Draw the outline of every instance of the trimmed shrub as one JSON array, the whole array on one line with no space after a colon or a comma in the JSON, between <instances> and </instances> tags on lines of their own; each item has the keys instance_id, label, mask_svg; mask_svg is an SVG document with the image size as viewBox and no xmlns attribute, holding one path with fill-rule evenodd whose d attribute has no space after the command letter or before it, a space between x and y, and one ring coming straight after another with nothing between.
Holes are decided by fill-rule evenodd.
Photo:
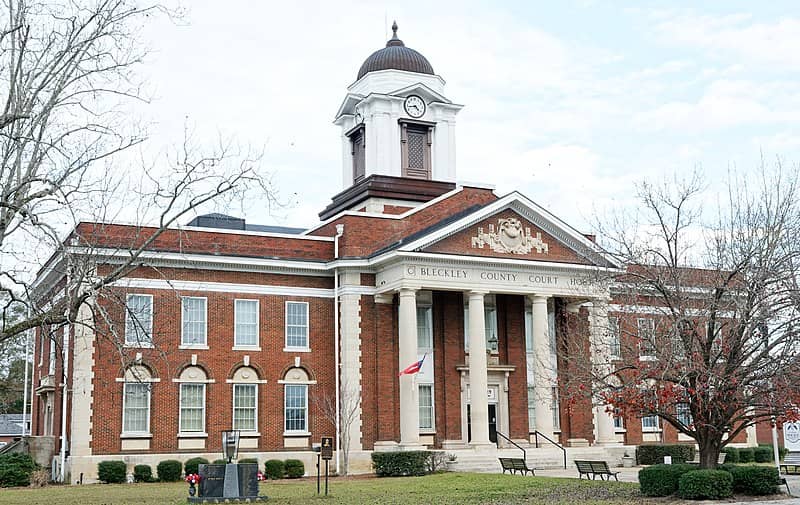
<instances>
[{"instance_id":1,"label":"trimmed shrub","mask_svg":"<svg viewBox=\"0 0 800 505\"><path fill-rule=\"evenodd\" d=\"M150 465L143 464L139 464L134 466L133 475L135 482L153 482L152 469Z\"/></svg>"},{"instance_id":2,"label":"trimmed shrub","mask_svg":"<svg viewBox=\"0 0 800 505\"><path fill-rule=\"evenodd\" d=\"M209 462L206 458L200 457L189 458L183 465L185 475L194 474L198 474L199 464L209 464Z\"/></svg>"},{"instance_id":3,"label":"trimmed shrub","mask_svg":"<svg viewBox=\"0 0 800 505\"><path fill-rule=\"evenodd\" d=\"M287 459L284 463L285 472L287 477L291 479L304 477L305 472L304 465L302 461L295 459Z\"/></svg>"},{"instance_id":4,"label":"trimmed shrub","mask_svg":"<svg viewBox=\"0 0 800 505\"><path fill-rule=\"evenodd\" d=\"M763 463L772 462L774 458L773 449L769 447L760 446L753 448L755 462L759 463Z\"/></svg>"},{"instance_id":5,"label":"trimmed shrub","mask_svg":"<svg viewBox=\"0 0 800 505\"><path fill-rule=\"evenodd\" d=\"M739 463L739 450L735 447L724 447L722 450L726 455L725 463Z\"/></svg>"},{"instance_id":6,"label":"trimmed shrub","mask_svg":"<svg viewBox=\"0 0 800 505\"><path fill-rule=\"evenodd\" d=\"M701 470L693 470L682 475L679 479L678 492L678 496L685 499L716 499L727 498L733 495L733 478L730 472L719 470L712 470L705 469Z\"/></svg>"},{"instance_id":7,"label":"trimmed shrub","mask_svg":"<svg viewBox=\"0 0 800 505\"><path fill-rule=\"evenodd\" d=\"M733 490L738 493L757 496L775 494L779 492L780 478L777 468L773 467L749 465L747 466L735 466L729 470L733 479Z\"/></svg>"},{"instance_id":8,"label":"trimmed shrub","mask_svg":"<svg viewBox=\"0 0 800 505\"><path fill-rule=\"evenodd\" d=\"M789 450L784 447L779 446L778 448L780 461L781 460L782 461L788 452L788 451ZM769 448L770 452L770 454L774 455L773 448L772 444L759 444L759 447L765 447Z\"/></svg>"},{"instance_id":9,"label":"trimmed shrub","mask_svg":"<svg viewBox=\"0 0 800 505\"><path fill-rule=\"evenodd\" d=\"M695 450L693 445L685 444L661 444L659 445L642 445L637 447L637 460L640 465L652 465L663 464L664 460L664 456L671 456L673 464L678 463L682 463L694 459Z\"/></svg>"},{"instance_id":10,"label":"trimmed shrub","mask_svg":"<svg viewBox=\"0 0 800 505\"><path fill-rule=\"evenodd\" d=\"M126 463L122 460L110 460L98 463L98 479L103 482L108 483L122 483L126 482L127 472Z\"/></svg>"},{"instance_id":11,"label":"trimmed shrub","mask_svg":"<svg viewBox=\"0 0 800 505\"><path fill-rule=\"evenodd\" d=\"M253 464L258 465L258 461L257 458L244 458L237 460L237 463L242 464Z\"/></svg>"},{"instance_id":12,"label":"trimmed shrub","mask_svg":"<svg viewBox=\"0 0 800 505\"><path fill-rule=\"evenodd\" d=\"M283 478L285 474L285 469L284 462L280 460L272 459L265 462L265 471L264 473L267 478L271 480L274 480Z\"/></svg>"},{"instance_id":13,"label":"trimmed shrub","mask_svg":"<svg viewBox=\"0 0 800 505\"><path fill-rule=\"evenodd\" d=\"M738 448L739 456L739 463L750 463L755 461L755 457L753 448Z\"/></svg>"},{"instance_id":14,"label":"trimmed shrub","mask_svg":"<svg viewBox=\"0 0 800 505\"><path fill-rule=\"evenodd\" d=\"M173 482L180 481L182 477L182 470L183 466L181 462L177 460L165 460L158 463L157 468L158 479L163 482Z\"/></svg>"},{"instance_id":15,"label":"trimmed shrub","mask_svg":"<svg viewBox=\"0 0 800 505\"><path fill-rule=\"evenodd\" d=\"M0 487L29 486L31 475L38 467L30 455L21 453L11 453L0 456Z\"/></svg>"},{"instance_id":16,"label":"trimmed shrub","mask_svg":"<svg viewBox=\"0 0 800 505\"><path fill-rule=\"evenodd\" d=\"M646 496L668 496L674 494L678 489L678 482L681 476L686 473L692 471L695 467L691 465L683 464L666 465L662 464L650 466L639 471L638 478L642 494Z\"/></svg>"},{"instance_id":17,"label":"trimmed shrub","mask_svg":"<svg viewBox=\"0 0 800 505\"><path fill-rule=\"evenodd\" d=\"M393 452L373 452L372 457L372 461L375 472L378 477L397 476L420 476L424 475L429 471L430 465L429 460L432 454L427 451L397 451Z\"/></svg>"},{"instance_id":18,"label":"trimmed shrub","mask_svg":"<svg viewBox=\"0 0 800 505\"><path fill-rule=\"evenodd\" d=\"M227 464L227 460L225 459L217 459L213 461L213 464Z\"/></svg>"}]
</instances>

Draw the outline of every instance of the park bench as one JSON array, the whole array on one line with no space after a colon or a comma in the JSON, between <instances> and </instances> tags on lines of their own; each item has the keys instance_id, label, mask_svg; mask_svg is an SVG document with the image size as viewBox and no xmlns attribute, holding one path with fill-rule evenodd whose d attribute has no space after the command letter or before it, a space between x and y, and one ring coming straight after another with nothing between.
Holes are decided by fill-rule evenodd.
<instances>
[{"instance_id":1,"label":"park bench","mask_svg":"<svg viewBox=\"0 0 800 505\"><path fill-rule=\"evenodd\" d=\"M780 469L786 474L790 474L789 467L793 467L793 473L798 473L798 467L800 467L800 452L790 452L786 454L786 455L780 465Z\"/></svg>"},{"instance_id":2,"label":"park bench","mask_svg":"<svg viewBox=\"0 0 800 505\"><path fill-rule=\"evenodd\" d=\"M509 471L515 474L518 471L525 475L529 472L533 475L535 475L533 468L527 467L526 461L521 458L499 458L503 470L503 474L504 472Z\"/></svg>"},{"instance_id":3,"label":"park bench","mask_svg":"<svg viewBox=\"0 0 800 505\"><path fill-rule=\"evenodd\" d=\"M609 469L608 464L604 461L576 460L574 461L579 473L579 480L585 474L588 480L590 474L593 481L599 475L603 481L613 476L618 482L618 476L619 472L614 472Z\"/></svg>"},{"instance_id":4,"label":"park bench","mask_svg":"<svg viewBox=\"0 0 800 505\"><path fill-rule=\"evenodd\" d=\"M700 463L699 457L700 459L699 451L695 451L694 459L685 462L688 464L695 464L699 465ZM724 464L727 454L728 453L720 452L718 456L718 460L717 463L720 464Z\"/></svg>"}]
</instances>

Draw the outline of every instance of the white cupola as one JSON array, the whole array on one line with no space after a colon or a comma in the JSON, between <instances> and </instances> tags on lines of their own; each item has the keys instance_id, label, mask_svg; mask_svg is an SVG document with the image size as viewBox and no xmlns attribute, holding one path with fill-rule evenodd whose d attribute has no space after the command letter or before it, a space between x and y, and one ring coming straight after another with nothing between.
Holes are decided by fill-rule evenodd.
<instances>
[{"instance_id":1,"label":"white cupola","mask_svg":"<svg viewBox=\"0 0 800 505\"><path fill-rule=\"evenodd\" d=\"M375 52L366 59L359 70L356 82L350 85L346 96L333 122L341 127L343 152L343 189L348 188L372 175L380 175L451 182L456 181L455 148L455 116L463 106L455 104L443 95L445 81L434 73L432 66L422 54L405 46L397 36L397 23L392 25L393 35L384 48Z\"/></svg>"}]
</instances>

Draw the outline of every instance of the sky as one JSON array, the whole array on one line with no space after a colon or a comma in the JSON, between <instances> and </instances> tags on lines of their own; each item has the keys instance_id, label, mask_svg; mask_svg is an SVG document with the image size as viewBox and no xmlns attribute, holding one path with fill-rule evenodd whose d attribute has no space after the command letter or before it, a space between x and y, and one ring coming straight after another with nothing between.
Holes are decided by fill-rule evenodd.
<instances>
[{"instance_id":1,"label":"sky","mask_svg":"<svg viewBox=\"0 0 800 505\"><path fill-rule=\"evenodd\" d=\"M184 5L188 13L177 23L164 18L147 25L142 35L151 50L141 71L153 98L139 113L149 128L151 149L177 144L187 123L201 144L222 135L265 150L261 163L288 206L269 211L264 200L250 199L234 209L204 208L241 215L251 223L311 227L332 196L342 190L340 130L331 121L364 59L385 45L393 19L399 24L398 37L428 58L437 74L446 81L445 96L465 106L456 119L457 180L494 184L500 196L516 189L581 231L591 232L597 213L631 204L636 181L659 180L700 168L712 186L722 184L730 170L750 171L762 160L800 163L800 7L794 1L636 2L588 0L497 2L368 1L276 2L193 0Z\"/></svg>"}]
</instances>

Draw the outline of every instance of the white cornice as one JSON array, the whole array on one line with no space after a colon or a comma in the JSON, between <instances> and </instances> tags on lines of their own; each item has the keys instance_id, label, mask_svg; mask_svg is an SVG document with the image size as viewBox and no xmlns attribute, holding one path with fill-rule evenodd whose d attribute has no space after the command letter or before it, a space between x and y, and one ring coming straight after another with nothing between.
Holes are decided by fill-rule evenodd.
<instances>
[{"instance_id":1,"label":"white cornice","mask_svg":"<svg viewBox=\"0 0 800 505\"><path fill-rule=\"evenodd\" d=\"M113 283L112 286L130 289L157 289L181 291L191 291L237 293L285 296L334 298L334 290L322 288L309 288L289 286L250 284L224 283L220 282L192 281L132 278L128 277Z\"/></svg>"}]
</instances>

